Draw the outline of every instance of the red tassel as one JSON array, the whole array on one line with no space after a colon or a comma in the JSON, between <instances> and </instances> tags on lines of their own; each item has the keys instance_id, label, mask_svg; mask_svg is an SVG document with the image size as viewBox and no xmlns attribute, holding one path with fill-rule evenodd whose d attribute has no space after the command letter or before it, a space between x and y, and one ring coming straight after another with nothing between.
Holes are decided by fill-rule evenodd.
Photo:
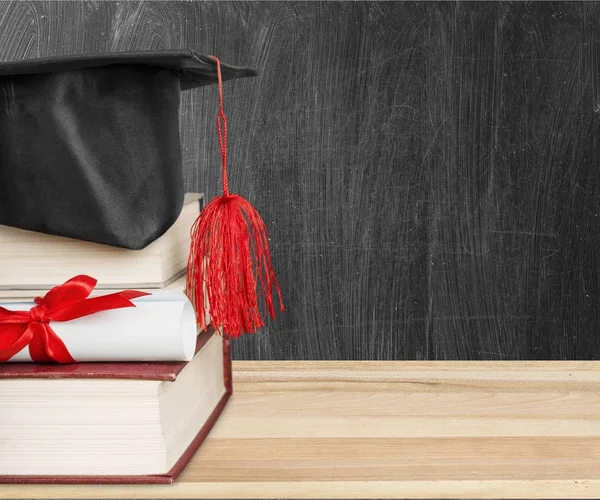
<instances>
[{"instance_id":1,"label":"red tassel","mask_svg":"<svg viewBox=\"0 0 600 500\"><path fill-rule=\"evenodd\" d=\"M222 103L222 85L219 59L214 58L217 64L219 99L219 113L217 117L217 127L223 167L223 195L212 200L202 211L192 229L192 240L187 269L186 291L195 308L198 325L204 330L207 326L207 308L213 325L224 329L229 336L238 337L243 333L253 333L264 324L260 311L257 289L260 286L270 317L275 319L275 313L272 293L275 288L280 305L280 311L284 310L279 286L272 267L267 231L264 222L253 206L241 196L228 194L226 149L227 125Z\"/></svg>"}]
</instances>

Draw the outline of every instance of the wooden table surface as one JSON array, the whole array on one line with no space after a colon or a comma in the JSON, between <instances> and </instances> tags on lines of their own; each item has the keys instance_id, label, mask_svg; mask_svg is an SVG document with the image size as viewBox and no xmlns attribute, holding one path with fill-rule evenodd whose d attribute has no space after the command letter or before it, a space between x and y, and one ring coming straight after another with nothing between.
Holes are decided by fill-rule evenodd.
<instances>
[{"instance_id":1,"label":"wooden table surface","mask_svg":"<svg viewBox=\"0 0 600 500\"><path fill-rule=\"evenodd\" d=\"M600 365L591 362L238 362L234 363L234 395L214 430L176 484L168 486L92 486L0 485L0 498L434 498L600 498Z\"/></svg>"}]
</instances>

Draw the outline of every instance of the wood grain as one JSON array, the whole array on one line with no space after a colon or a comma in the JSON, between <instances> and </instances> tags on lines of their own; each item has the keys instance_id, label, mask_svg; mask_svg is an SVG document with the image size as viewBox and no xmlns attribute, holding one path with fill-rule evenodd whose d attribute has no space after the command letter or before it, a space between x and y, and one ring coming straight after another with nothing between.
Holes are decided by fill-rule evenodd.
<instances>
[{"instance_id":1,"label":"wood grain","mask_svg":"<svg viewBox=\"0 0 600 500\"><path fill-rule=\"evenodd\" d=\"M80 486L0 485L0 498L441 498L588 498L600 496L600 367L592 362L234 362L234 395L219 422L176 484L169 486Z\"/></svg>"},{"instance_id":2,"label":"wood grain","mask_svg":"<svg viewBox=\"0 0 600 500\"><path fill-rule=\"evenodd\" d=\"M258 335L239 339L234 348L235 359L488 360L598 359L600 355L600 269L597 253L600 236L600 60L600 4L593 2L319 2L123 1L0 1L0 59L19 59L56 54L184 47L218 55L226 62L256 66L261 76L225 85L225 104L230 126L230 182L232 189L253 201L269 228L274 263L288 310ZM183 158L188 190L205 192L209 199L219 193L219 157L214 125L217 99L213 88L184 93L181 120Z\"/></svg>"}]
</instances>

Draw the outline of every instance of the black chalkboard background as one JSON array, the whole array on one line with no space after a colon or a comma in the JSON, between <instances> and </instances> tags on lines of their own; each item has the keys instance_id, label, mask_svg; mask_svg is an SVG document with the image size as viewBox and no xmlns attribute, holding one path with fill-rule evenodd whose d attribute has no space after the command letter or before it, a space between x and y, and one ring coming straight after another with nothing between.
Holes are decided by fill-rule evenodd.
<instances>
[{"instance_id":1,"label":"black chalkboard background","mask_svg":"<svg viewBox=\"0 0 600 500\"><path fill-rule=\"evenodd\" d=\"M259 334L235 342L235 359L600 359L600 261L597 250L600 237L600 4L587 2L179 2L0 2L0 59L7 60L61 54L156 48L190 47L234 64L258 67L261 76L225 85L225 103L230 125L230 186L255 204L270 229L273 259L285 298L286 312ZM219 157L215 132L216 92L211 88L184 93L181 121L187 188L205 192L209 198L219 194Z\"/></svg>"}]
</instances>

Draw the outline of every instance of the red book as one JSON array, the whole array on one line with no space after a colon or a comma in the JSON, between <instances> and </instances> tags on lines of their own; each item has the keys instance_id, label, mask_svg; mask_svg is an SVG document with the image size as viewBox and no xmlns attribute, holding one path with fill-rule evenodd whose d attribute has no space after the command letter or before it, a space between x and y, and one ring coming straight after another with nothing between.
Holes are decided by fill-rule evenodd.
<instances>
[{"instance_id":1,"label":"red book","mask_svg":"<svg viewBox=\"0 0 600 500\"><path fill-rule=\"evenodd\" d=\"M84 484L93 483L167 484L175 481L209 433L225 406L232 392L230 340L212 328L199 335L195 357L188 363L86 363L67 365L20 363L0 364L0 483Z\"/></svg>"}]
</instances>

